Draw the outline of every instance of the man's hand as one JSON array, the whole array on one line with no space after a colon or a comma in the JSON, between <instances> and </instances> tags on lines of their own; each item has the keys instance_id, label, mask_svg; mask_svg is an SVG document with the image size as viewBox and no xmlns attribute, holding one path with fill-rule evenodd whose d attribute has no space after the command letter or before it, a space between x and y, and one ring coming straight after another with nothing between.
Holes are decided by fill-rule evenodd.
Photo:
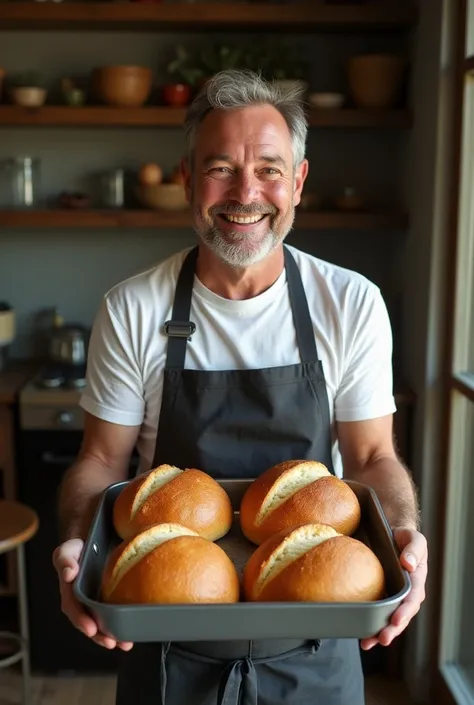
<instances>
[{"instance_id":1,"label":"man's hand","mask_svg":"<svg viewBox=\"0 0 474 705\"><path fill-rule=\"evenodd\" d=\"M409 594L394 613L389 624L378 635L361 640L361 647L367 651L377 644L387 646L406 629L411 620L418 612L425 597L425 586L427 575L428 552L426 539L421 533L411 528L400 527L393 530L395 540L401 552L400 559L401 565L409 572L412 586Z\"/></svg>"},{"instance_id":2,"label":"man's hand","mask_svg":"<svg viewBox=\"0 0 474 705\"><path fill-rule=\"evenodd\" d=\"M74 596L73 589L73 583L79 571L79 561L83 548L84 542L80 539L70 539L56 548L53 554L53 564L58 574L61 597L61 609L75 627L98 644L108 649L119 648L128 652L134 645L130 642L117 642L109 636L100 633L97 625Z\"/></svg>"}]
</instances>

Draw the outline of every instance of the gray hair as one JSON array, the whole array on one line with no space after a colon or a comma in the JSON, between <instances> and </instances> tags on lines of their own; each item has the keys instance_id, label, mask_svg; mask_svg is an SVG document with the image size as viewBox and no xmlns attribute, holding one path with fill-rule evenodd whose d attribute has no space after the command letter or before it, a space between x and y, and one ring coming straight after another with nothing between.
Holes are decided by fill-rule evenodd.
<instances>
[{"instance_id":1,"label":"gray hair","mask_svg":"<svg viewBox=\"0 0 474 705\"><path fill-rule=\"evenodd\" d=\"M235 109L267 104L276 108L284 118L289 128L293 146L294 164L299 165L305 159L306 141L308 127L303 105L300 99L301 91L298 87L283 91L277 83L267 81L258 73L245 69L230 69L218 72L207 83L188 108L184 126L187 145L187 155L190 165L192 165L197 129L208 113L215 109Z\"/></svg>"}]
</instances>

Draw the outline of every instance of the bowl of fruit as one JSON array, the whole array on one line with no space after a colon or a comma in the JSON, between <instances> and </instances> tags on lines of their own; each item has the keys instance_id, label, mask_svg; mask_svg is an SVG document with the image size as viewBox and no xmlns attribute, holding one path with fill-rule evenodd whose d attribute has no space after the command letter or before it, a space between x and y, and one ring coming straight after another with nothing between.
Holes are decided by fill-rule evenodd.
<instances>
[{"instance_id":1,"label":"bowl of fruit","mask_svg":"<svg viewBox=\"0 0 474 705\"><path fill-rule=\"evenodd\" d=\"M138 174L137 196L140 202L144 207L155 210L174 211L183 210L189 207L187 201L183 178L179 167L176 167L169 177L165 176L162 168L156 163L147 163L140 167Z\"/></svg>"}]
</instances>

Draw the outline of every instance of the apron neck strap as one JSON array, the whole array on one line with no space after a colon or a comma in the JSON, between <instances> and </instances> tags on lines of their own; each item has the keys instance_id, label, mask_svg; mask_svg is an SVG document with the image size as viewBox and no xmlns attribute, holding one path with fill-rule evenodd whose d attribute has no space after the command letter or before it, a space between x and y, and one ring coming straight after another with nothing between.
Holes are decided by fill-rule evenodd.
<instances>
[{"instance_id":1,"label":"apron neck strap","mask_svg":"<svg viewBox=\"0 0 474 705\"><path fill-rule=\"evenodd\" d=\"M318 356L313 326L305 292L299 270L294 258L287 247L285 245L284 250L285 265L289 295L295 328L297 341L302 362L313 362L318 360Z\"/></svg>"},{"instance_id":2,"label":"apron neck strap","mask_svg":"<svg viewBox=\"0 0 474 705\"><path fill-rule=\"evenodd\" d=\"M196 246L187 254L180 271L177 281L171 321L165 322L165 331L168 335L167 355L165 369L184 369L186 349L187 342L195 328L194 324L190 320L190 312L196 265L198 254L198 247ZM182 331L188 325L188 331L173 335L173 329L179 327Z\"/></svg>"},{"instance_id":3,"label":"apron neck strap","mask_svg":"<svg viewBox=\"0 0 474 705\"><path fill-rule=\"evenodd\" d=\"M198 255L198 246L189 252L184 261L177 281L171 321L165 322L165 331L169 337L167 349L166 369L184 369L186 350L187 343L195 329L195 325L190 321L190 314L196 264ZM300 273L296 263L288 248L284 246L284 257L289 295L300 355L302 362L313 362L318 360L317 350L311 317Z\"/></svg>"}]
</instances>

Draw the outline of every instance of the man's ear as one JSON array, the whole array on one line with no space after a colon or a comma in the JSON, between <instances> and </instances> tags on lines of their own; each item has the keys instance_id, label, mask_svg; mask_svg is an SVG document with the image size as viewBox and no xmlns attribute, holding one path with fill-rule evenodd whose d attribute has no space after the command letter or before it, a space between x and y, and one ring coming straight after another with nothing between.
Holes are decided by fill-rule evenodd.
<instances>
[{"instance_id":1,"label":"man's ear","mask_svg":"<svg viewBox=\"0 0 474 705\"><path fill-rule=\"evenodd\" d=\"M306 158L302 163L295 168L294 188L294 192L293 197L294 205L296 206L300 203L302 190L309 170L309 164Z\"/></svg>"},{"instance_id":2,"label":"man's ear","mask_svg":"<svg viewBox=\"0 0 474 705\"><path fill-rule=\"evenodd\" d=\"M188 159L184 156L181 160L180 165L181 173L188 203L191 203L192 189L192 175Z\"/></svg>"}]
</instances>

